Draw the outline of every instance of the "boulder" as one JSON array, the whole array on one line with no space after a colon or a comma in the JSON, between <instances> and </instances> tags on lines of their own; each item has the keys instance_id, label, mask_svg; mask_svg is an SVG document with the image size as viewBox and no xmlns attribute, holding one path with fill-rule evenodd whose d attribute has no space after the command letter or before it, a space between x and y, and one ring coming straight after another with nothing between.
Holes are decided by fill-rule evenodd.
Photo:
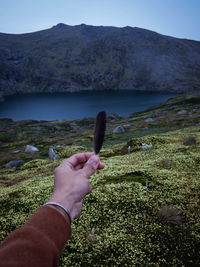
<instances>
[{"instance_id":1,"label":"boulder","mask_svg":"<svg viewBox=\"0 0 200 267\"><path fill-rule=\"evenodd\" d=\"M11 152L11 153L15 154L20 152L20 150L15 150Z\"/></svg>"},{"instance_id":2,"label":"boulder","mask_svg":"<svg viewBox=\"0 0 200 267\"><path fill-rule=\"evenodd\" d=\"M155 120L152 118L148 118L144 121L147 122L153 122Z\"/></svg>"},{"instance_id":3,"label":"boulder","mask_svg":"<svg viewBox=\"0 0 200 267\"><path fill-rule=\"evenodd\" d=\"M144 143L142 143L142 150L143 152L151 150L153 147L152 143L148 144Z\"/></svg>"},{"instance_id":4,"label":"boulder","mask_svg":"<svg viewBox=\"0 0 200 267\"><path fill-rule=\"evenodd\" d=\"M23 165L24 161L22 160L13 160L15 161L11 161L6 164L5 163L5 168L10 168L17 167Z\"/></svg>"},{"instance_id":5,"label":"boulder","mask_svg":"<svg viewBox=\"0 0 200 267\"><path fill-rule=\"evenodd\" d=\"M49 159L52 160L59 159L60 158L58 154L58 151L52 146L50 146L49 149Z\"/></svg>"},{"instance_id":6,"label":"boulder","mask_svg":"<svg viewBox=\"0 0 200 267\"><path fill-rule=\"evenodd\" d=\"M131 127L131 124L129 123L127 123L122 126L126 128L127 127Z\"/></svg>"},{"instance_id":7,"label":"boulder","mask_svg":"<svg viewBox=\"0 0 200 267\"><path fill-rule=\"evenodd\" d=\"M182 110L177 113L177 114L181 115L187 113L187 110Z\"/></svg>"},{"instance_id":8,"label":"boulder","mask_svg":"<svg viewBox=\"0 0 200 267\"><path fill-rule=\"evenodd\" d=\"M31 145L26 145L25 150L25 152L31 152L32 153L40 151L38 149L38 148L35 147Z\"/></svg>"},{"instance_id":9,"label":"boulder","mask_svg":"<svg viewBox=\"0 0 200 267\"><path fill-rule=\"evenodd\" d=\"M123 133L125 132L125 131L123 127L123 126L120 125L116 127L113 131L113 133L118 133L116 134L120 133L118 134Z\"/></svg>"}]
</instances>

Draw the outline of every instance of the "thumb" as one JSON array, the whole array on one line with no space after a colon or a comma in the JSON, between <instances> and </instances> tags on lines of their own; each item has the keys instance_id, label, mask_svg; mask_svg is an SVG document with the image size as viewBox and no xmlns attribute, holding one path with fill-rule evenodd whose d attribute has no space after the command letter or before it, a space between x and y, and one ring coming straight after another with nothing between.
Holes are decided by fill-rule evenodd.
<instances>
[{"instance_id":1,"label":"thumb","mask_svg":"<svg viewBox=\"0 0 200 267\"><path fill-rule=\"evenodd\" d=\"M89 158L89 159L84 166L84 168L82 170L87 178L89 179L90 176L95 172L98 167L100 161L99 160L99 156L97 155L95 155Z\"/></svg>"}]
</instances>

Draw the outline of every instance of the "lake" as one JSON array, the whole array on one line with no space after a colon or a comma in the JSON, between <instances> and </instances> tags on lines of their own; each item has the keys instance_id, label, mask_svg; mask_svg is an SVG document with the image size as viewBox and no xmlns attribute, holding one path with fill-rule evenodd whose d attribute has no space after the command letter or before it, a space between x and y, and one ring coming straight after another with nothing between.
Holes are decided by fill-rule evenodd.
<instances>
[{"instance_id":1,"label":"lake","mask_svg":"<svg viewBox=\"0 0 200 267\"><path fill-rule=\"evenodd\" d=\"M125 116L137 111L140 111L152 106L163 102L172 97L176 96L178 94L169 93L147 92L124 90L115 91L105 90L103 91L84 91L73 93L42 93L18 95L11 96L6 98L5 101L0 103L0 118L11 118L14 120L24 120L28 119L43 120L64 120L77 119L85 117L91 117L96 115L99 111L104 110L108 113L116 113L120 115Z\"/></svg>"}]
</instances>

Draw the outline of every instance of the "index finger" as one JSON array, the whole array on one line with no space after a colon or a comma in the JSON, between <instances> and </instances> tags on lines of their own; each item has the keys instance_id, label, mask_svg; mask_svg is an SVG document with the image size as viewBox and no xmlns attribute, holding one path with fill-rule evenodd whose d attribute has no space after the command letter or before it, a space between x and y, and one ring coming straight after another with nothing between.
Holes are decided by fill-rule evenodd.
<instances>
[{"instance_id":1,"label":"index finger","mask_svg":"<svg viewBox=\"0 0 200 267\"><path fill-rule=\"evenodd\" d=\"M92 152L86 152L84 153L80 153L72 155L71 157L66 160L65 160L60 164L65 165L67 165L73 168L75 168L78 164L87 162L90 157L94 155L94 153Z\"/></svg>"}]
</instances>

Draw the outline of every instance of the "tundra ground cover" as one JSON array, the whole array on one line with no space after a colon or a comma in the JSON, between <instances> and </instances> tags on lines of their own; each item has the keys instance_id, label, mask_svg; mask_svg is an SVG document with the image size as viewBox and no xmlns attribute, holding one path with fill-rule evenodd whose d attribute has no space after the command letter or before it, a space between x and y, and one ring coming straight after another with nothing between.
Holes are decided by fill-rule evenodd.
<instances>
[{"instance_id":1,"label":"tundra ground cover","mask_svg":"<svg viewBox=\"0 0 200 267\"><path fill-rule=\"evenodd\" d=\"M64 250L61 257L60 266L198 266L200 257L199 249L200 243L200 154L200 133L199 118L194 110L195 122L185 113L181 118L187 126L178 125L175 130L176 115L180 108L176 104L176 109L171 109L171 115L173 119L173 126L168 120L168 130L163 133L159 133L159 125L152 121L151 131L157 131L154 135L150 132L143 136L134 135L135 128L127 129L125 133L126 138L122 135L114 136L109 128L107 134L105 145L101 155L106 167L101 171L97 171L91 178L91 183L94 189L84 200L83 210L79 218L72 223L73 235ZM72 145L63 144L61 139L53 137L45 144L41 139L41 149L43 154L39 154L25 158L25 164L15 169L9 169L1 168L0 173L1 178L0 197L1 206L0 213L0 236L3 240L9 233L24 223L38 206L42 205L49 197L52 191L53 181L53 170L62 160L49 161L44 152L49 143L54 141L60 154L63 158L75 153L87 150L92 141L91 130L87 119L87 127L82 129L82 136L74 134L75 142L71 139ZM144 113L126 119L116 120L116 124L125 122L141 121L153 114L148 111L148 115ZM153 147L150 151L141 152L141 143L152 143ZM13 150L17 142L2 142L2 151L9 147ZM187 112L190 113L195 107L192 103ZM131 153L127 154L127 146L131 145ZM24 144L28 140L21 140ZM108 119L108 128L111 125ZM80 127L84 127L83 121ZM82 146L85 141L86 146Z\"/></svg>"}]
</instances>

